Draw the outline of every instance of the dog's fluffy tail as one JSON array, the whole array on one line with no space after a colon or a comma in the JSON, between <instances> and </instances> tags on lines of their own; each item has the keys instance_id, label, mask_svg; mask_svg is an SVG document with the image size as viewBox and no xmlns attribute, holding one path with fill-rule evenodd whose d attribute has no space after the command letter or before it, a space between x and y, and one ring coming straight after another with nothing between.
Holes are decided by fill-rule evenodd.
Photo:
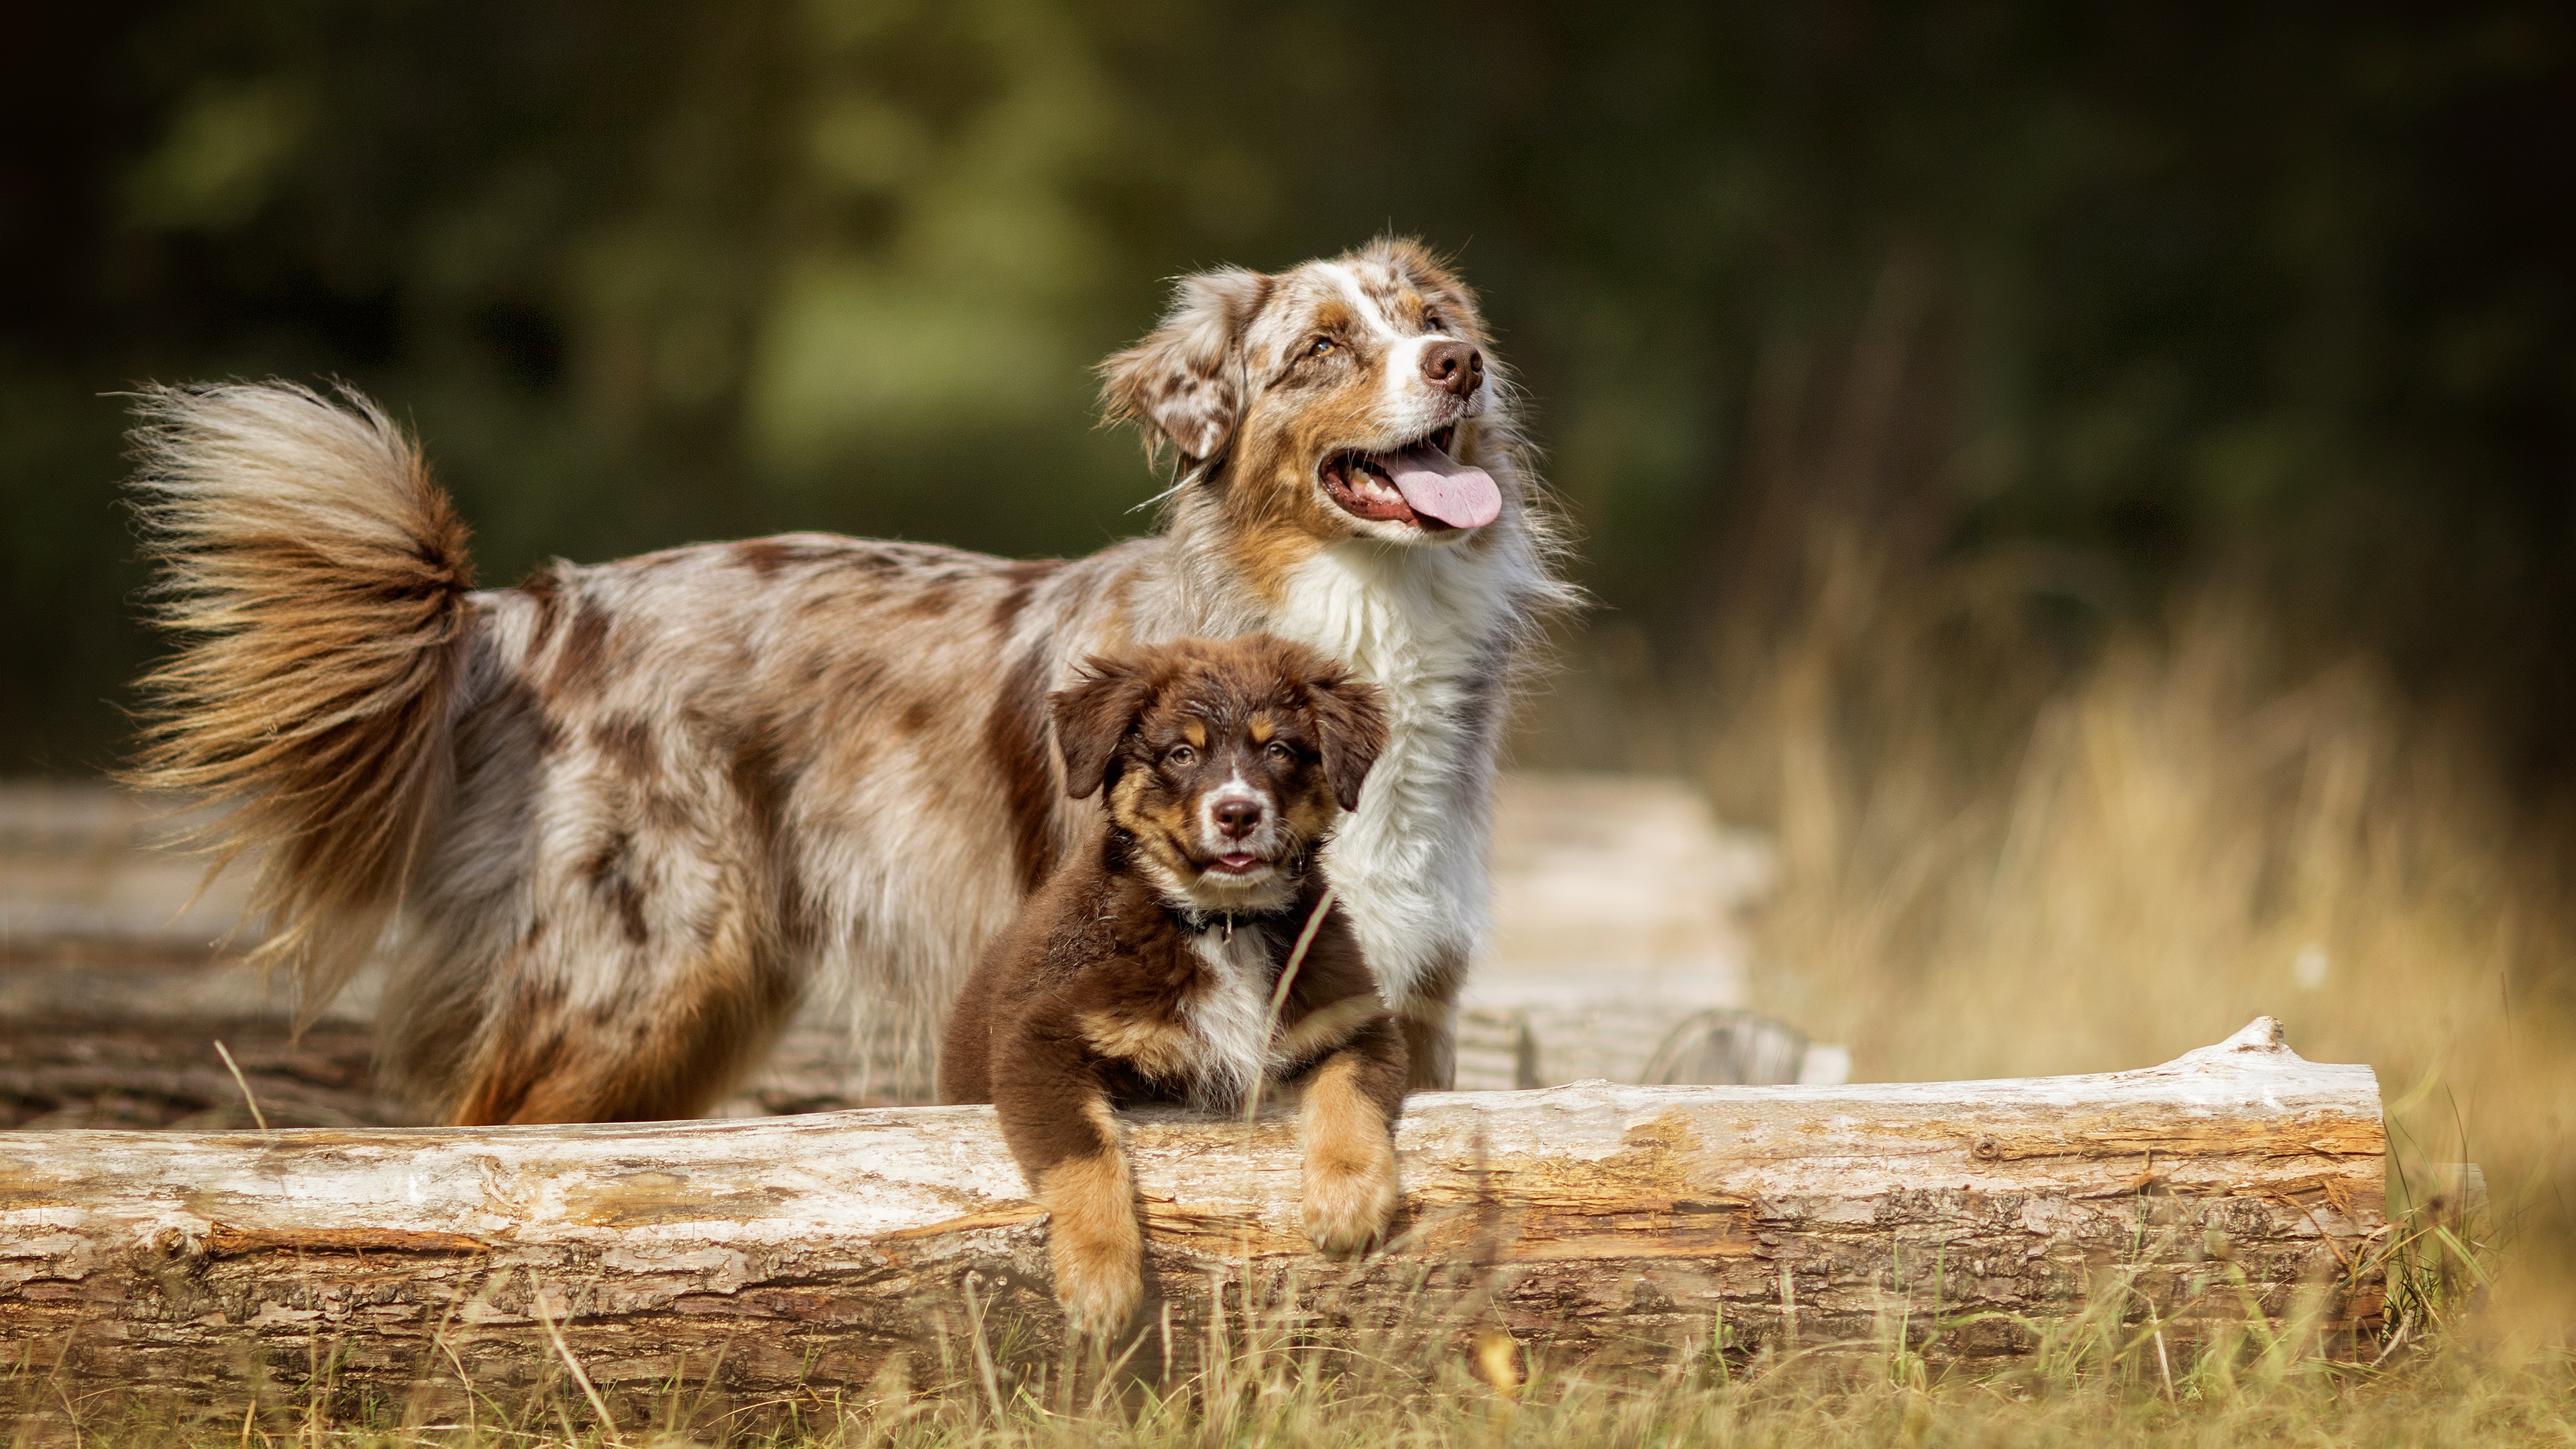
<instances>
[{"instance_id":1,"label":"dog's fluffy tail","mask_svg":"<svg viewBox=\"0 0 2576 1449\"><path fill-rule=\"evenodd\" d=\"M372 402L344 388L337 403L301 386L275 382L145 390L136 431L137 507L160 571L155 616L180 638L179 653L144 678L146 730L127 783L229 806L204 836L218 870L247 852L256 866L251 906L271 927L253 959L294 968L307 1016L335 995L380 936L451 773L449 720L458 688L471 575L464 527L410 439Z\"/></svg>"}]
</instances>

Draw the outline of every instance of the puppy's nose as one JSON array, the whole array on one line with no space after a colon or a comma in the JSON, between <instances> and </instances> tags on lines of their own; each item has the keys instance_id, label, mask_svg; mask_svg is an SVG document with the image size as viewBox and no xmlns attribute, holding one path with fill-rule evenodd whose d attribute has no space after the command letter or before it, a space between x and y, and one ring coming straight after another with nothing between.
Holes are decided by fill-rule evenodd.
<instances>
[{"instance_id":1,"label":"puppy's nose","mask_svg":"<svg viewBox=\"0 0 2576 1449\"><path fill-rule=\"evenodd\" d=\"M1230 838L1239 839L1248 835L1261 824L1264 813L1264 806L1256 800L1230 799L1218 803L1212 812L1220 831Z\"/></svg>"},{"instance_id":2,"label":"puppy's nose","mask_svg":"<svg viewBox=\"0 0 2576 1449\"><path fill-rule=\"evenodd\" d=\"M1484 370L1480 352L1468 343L1452 340L1430 342L1422 350L1420 360L1421 372L1432 387L1463 397L1469 395L1481 384Z\"/></svg>"}]
</instances>

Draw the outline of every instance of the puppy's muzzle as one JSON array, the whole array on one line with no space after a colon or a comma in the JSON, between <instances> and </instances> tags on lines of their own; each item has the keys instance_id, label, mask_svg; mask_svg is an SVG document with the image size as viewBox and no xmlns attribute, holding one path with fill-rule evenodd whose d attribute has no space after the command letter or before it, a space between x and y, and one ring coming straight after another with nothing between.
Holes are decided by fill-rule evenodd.
<instances>
[{"instance_id":1,"label":"puppy's muzzle","mask_svg":"<svg viewBox=\"0 0 2576 1449\"><path fill-rule=\"evenodd\" d=\"M1213 806L1211 814L1220 835L1230 841L1243 841L1261 827L1267 815L1266 806L1259 800L1238 797L1220 800Z\"/></svg>"},{"instance_id":2,"label":"puppy's muzzle","mask_svg":"<svg viewBox=\"0 0 2576 1449\"><path fill-rule=\"evenodd\" d=\"M1284 845L1277 811L1264 793L1237 779L1229 781L1202 801L1199 811L1200 849L1213 858L1210 868L1222 875L1255 874L1274 864Z\"/></svg>"}]
</instances>

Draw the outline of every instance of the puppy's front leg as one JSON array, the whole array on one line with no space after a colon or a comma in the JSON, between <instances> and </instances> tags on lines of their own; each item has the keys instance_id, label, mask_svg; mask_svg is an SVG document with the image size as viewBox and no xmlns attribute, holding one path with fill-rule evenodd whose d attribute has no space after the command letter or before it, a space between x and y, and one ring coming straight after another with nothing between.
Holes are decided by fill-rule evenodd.
<instances>
[{"instance_id":1,"label":"puppy's front leg","mask_svg":"<svg viewBox=\"0 0 2576 1449\"><path fill-rule=\"evenodd\" d=\"M1405 1044L1392 1020L1382 1015L1315 1068L1306 1089L1303 1107L1304 1165L1301 1216L1306 1233L1319 1250L1335 1256L1355 1255L1382 1240L1391 1223L1400 1193L1392 1136L1393 1122L1400 1111L1406 1076Z\"/></svg>"},{"instance_id":2,"label":"puppy's front leg","mask_svg":"<svg viewBox=\"0 0 2576 1449\"><path fill-rule=\"evenodd\" d=\"M1049 1253L1057 1297L1076 1336L1108 1337L1132 1318L1142 1297L1142 1244L1131 1175L1107 1099L1089 1073L1073 1063L1050 1063L1039 1050L1023 1058L995 1102L1006 1139L1030 1181L1039 1204L1049 1213Z\"/></svg>"}]
</instances>

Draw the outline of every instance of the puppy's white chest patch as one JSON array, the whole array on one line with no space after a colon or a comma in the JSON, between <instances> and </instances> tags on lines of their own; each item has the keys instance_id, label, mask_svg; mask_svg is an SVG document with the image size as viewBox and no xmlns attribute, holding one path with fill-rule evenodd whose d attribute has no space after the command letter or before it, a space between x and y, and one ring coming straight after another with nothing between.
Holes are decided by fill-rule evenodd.
<instances>
[{"instance_id":1,"label":"puppy's white chest patch","mask_svg":"<svg viewBox=\"0 0 2576 1449\"><path fill-rule=\"evenodd\" d=\"M1230 932L1220 925L1199 931L1191 944L1209 972L1203 987L1183 1005L1182 1013L1199 1048L1199 1067L1191 1092L1193 1106L1236 1107L1247 1099L1266 1067L1272 942L1259 928L1239 927Z\"/></svg>"}]
</instances>

